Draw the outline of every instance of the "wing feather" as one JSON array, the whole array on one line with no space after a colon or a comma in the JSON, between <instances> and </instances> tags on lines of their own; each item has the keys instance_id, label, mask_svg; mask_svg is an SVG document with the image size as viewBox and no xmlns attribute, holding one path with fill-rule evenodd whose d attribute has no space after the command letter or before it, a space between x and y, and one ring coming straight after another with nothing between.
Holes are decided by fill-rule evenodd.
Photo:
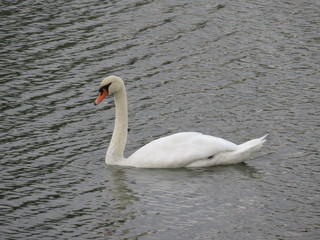
<instances>
[{"instance_id":1,"label":"wing feather","mask_svg":"<svg viewBox=\"0 0 320 240\"><path fill-rule=\"evenodd\" d=\"M174 168L187 166L193 162L209 158L221 152L238 150L238 145L223 139L216 137L205 135L195 132L184 132L175 134L152 141L136 151L127 159L127 163L132 163L132 166L139 167L147 167L149 166L155 168Z\"/></svg>"}]
</instances>

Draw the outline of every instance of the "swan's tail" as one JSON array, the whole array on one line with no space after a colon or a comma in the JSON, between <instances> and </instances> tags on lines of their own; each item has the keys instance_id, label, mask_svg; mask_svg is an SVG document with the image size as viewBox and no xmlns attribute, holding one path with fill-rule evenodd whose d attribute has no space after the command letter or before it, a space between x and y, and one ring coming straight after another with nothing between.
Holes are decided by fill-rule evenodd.
<instances>
[{"instance_id":1,"label":"swan's tail","mask_svg":"<svg viewBox=\"0 0 320 240\"><path fill-rule=\"evenodd\" d=\"M266 134L266 135L260 138L251 140L239 145L239 149L237 150L233 153L236 157L238 162L241 162L250 157L251 154L261 149L265 141L268 134Z\"/></svg>"},{"instance_id":2,"label":"swan's tail","mask_svg":"<svg viewBox=\"0 0 320 240\"><path fill-rule=\"evenodd\" d=\"M244 143L238 146L241 148L237 151L243 151L245 152L250 151L254 152L260 150L262 148L263 144L266 140L265 138L266 138L268 134L266 134L266 135L260 138L251 140Z\"/></svg>"},{"instance_id":3,"label":"swan's tail","mask_svg":"<svg viewBox=\"0 0 320 240\"><path fill-rule=\"evenodd\" d=\"M217 155L215 159L217 164L236 164L244 161L249 158L251 154L261 149L263 145L263 144L266 140L267 135L264 136L260 138L251 140L240 145L238 145L238 149L234 151L230 151L221 153Z\"/></svg>"}]
</instances>

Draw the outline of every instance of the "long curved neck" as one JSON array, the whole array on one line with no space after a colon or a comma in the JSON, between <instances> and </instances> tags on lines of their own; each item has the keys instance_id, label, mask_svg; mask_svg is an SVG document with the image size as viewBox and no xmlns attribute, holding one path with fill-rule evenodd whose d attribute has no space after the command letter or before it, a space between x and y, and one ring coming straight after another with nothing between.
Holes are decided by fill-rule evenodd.
<instances>
[{"instance_id":1,"label":"long curved neck","mask_svg":"<svg viewBox=\"0 0 320 240\"><path fill-rule=\"evenodd\" d=\"M115 100L115 122L113 134L110 142L108 150L106 154L106 160L105 160L107 164L118 164L124 157L124 151L127 139L128 121L128 116L127 101L126 90L124 84L120 91L116 92L114 96Z\"/></svg>"}]
</instances>

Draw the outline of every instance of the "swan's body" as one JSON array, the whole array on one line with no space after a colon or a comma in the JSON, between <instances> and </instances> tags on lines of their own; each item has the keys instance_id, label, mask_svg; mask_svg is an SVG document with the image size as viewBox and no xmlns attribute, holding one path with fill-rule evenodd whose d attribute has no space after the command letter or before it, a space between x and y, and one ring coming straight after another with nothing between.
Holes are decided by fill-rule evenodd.
<instances>
[{"instance_id":1,"label":"swan's body","mask_svg":"<svg viewBox=\"0 0 320 240\"><path fill-rule=\"evenodd\" d=\"M254 139L243 144L238 145L223 139L194 132L184 132L175 134L152 141L136 151L128 158L124 158L123 154L127 138L128 121L126 92L124 84L121 78L114 76L109 76L102 81L100 85L100 93L94 104L98 104L109 94L115 94L116 116L114 130L110 144L105 159L107 164L116 165L121 165L145 168L167 168L190 167L206 167L216 165L234 164L239 163L245 160L254 152L258 151L262 146L265 141L265 137Z\"/></svg>"}]
</instances>

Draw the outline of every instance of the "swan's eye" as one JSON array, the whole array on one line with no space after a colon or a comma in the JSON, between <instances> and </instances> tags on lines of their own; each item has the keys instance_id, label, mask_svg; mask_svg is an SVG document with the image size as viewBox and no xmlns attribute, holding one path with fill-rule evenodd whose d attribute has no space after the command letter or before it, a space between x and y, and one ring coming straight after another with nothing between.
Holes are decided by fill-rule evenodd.
<instances>
[{"instance_id":1,"label":"swan's eye","mask_svg":"<svg viewBox=\"0 0 320 240\"><path fill-rule=\"evenodd\" d=\"M109 86L112 84L110 83L100 88L99 91L102 95L104 89L105 90L108 92L109 92Z\"/></svg>"}]
</instances>

